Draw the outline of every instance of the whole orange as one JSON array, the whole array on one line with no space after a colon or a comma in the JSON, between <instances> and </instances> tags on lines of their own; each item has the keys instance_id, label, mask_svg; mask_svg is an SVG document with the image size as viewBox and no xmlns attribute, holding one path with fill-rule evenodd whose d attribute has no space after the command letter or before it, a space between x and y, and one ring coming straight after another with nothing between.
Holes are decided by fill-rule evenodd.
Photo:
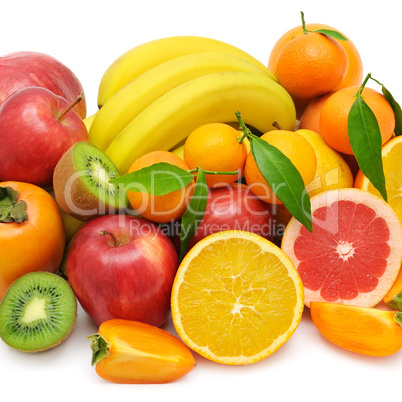
<instances>
[{"instance_id":1,"label":"whole orange","mask_svg":"<svg viewBox=\"0 0 402 402\"><path fill-rule=\"evenodd\" d=\"M277 130L265 133L260 138L279 149L283 154L289 158L301 175L305 185L311 182L315 178L317 167L317 157L313 147L309 141L296 132L284 130ZM268 184L261 173L251 152L250 152L247 158L244 171L244 176L247 184L252 192L262 200L270 204L282 204Z\"/></svg>"},{"instance_id":2,"label":"whole orange","mask_svg":"<svg viewBox=\"0 0 402 402\"><path fill-rule=\"evenodd\" d=\"M283 46L277 57L274 73L278 81L289 93L294 99L310 99L333 90L340 85L346 73L348 64L348 58L345 49L335 39L319 33L308 33L293 38Z\"/></svg>"},{"instance_id":3,"label":"whole orange","mask_svg":"<svg viewBox=\"0 0 402 402\"><path fill-rule=\"evenodd\" d=\"M239 144L240 133L228 124L220 123L212 123L202 125L193 131L188 137L184 146L184 159L191 170L200 167L201 169L216 172L240 172L236 174L206 174L206 180L208 187L213 188L222 187L235 182L241 176L247 155L247 147L245 141Z\"/></svg>"},{"instance_id":4,"label":"whole orange","mask_svg":"<svg viewBox=\"0 0 402 402\"><path fill-rule=\"evenodd\" d=\"M346 51L348 58L348 66L346 74L341 83L336 89L336 90L353 85L359 85L362 83L363 75L363 66L361 57L356 47L349 37L348 37L340 31L328 25L316 23L305 24L306 29L312 31L322 29L334 30L340 33L347 38L347 41L343 41L337 40ZM301 25L291 29L282 35L275 44L270 54L268 64L268 68L273 72L275 71L275 67L278 54L284 45L296 36L303 35L303 30Z\"/></svg>"},{"instance_id":5,"label":"whole orange","mask_svg":"<svg viewBox=\"0 0 402 402\"><path fill-rule=\"evenodd\" d=\"M320 116L319 122L321 134L329 146L338 151L349 155L353 154L349 139L348 130L348 119L349 113L354 102L359 88L358 86L351 86L337 91L330 96L328 98L323 105ZM391 138L393 134L395 126L395 116L391 106L382 94L371 88L365 87L362 92L362 98L374 113L377 119L381 133L383 144Z\"/></svg>"},{"instance_id":6,"label":"whole orange","mask_svg":"<svg viewBox=\"0 0 402 402\"><path fill-rule=\"evenodd\" d=\"M137 212L144 218L157 223L167 223L174 220L180 219L186 209L193 187L192 183L183 188L160 196L149 194L145 192L139 192L127 191L128 200L133 208ZM188 165L178 156L168 151L155 151L146 154L136 160L129 169L128 173L133 172L160 162L168 163L176 166L184 170L189 170Z\"/></svg>"},{"instance_id":7,"label":"whole orange","mask_svg":"<svg viewBox=\"0 0 402 402\"><path fill-rule=\"evenodd\" d=\"M325 102L328 98L333 92L328 93L320 96L311 101L306 108L301 116L300 120L299 129L307 129L315 132L320 134L320 130L319 123L321 111L323 106Z\"/></svg>"},{"instance_id":8,"label":"whole orange","mask_svg":"<svg viewBox=\"0 0 402 402\"><path fill-rule=\"evenodd\" d=\"M312 31L320 29L325 29L337 31L347 38L347 41L341 41L336 39L341 46L345 49L348 59L348 65L346 74L340 84L335 90L336 90L353 85L359 85L362 83L363 75L363 66L360 54L359 54L358 50L352 41L344 34L335 28L324 24L313 23L304 25L306 29ZM277 41L271 51L268 63L268 68L273 72L275 71L277 58L279 53L285 44L295 37L298 36L303 35L303 29L301 25L289 30L282 35ZM299 117L309 102L305 100L295 100L294 98Z\"/></svg>"}]
</instances>

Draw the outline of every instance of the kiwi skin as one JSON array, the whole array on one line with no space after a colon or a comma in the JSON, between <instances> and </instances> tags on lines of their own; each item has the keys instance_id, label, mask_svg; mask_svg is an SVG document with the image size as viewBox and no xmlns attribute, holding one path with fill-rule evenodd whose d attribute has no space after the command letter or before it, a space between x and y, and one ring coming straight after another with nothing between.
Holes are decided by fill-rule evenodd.
<instances>
[{"instance_id":1,"label":"kiwi skin","mask_svg":"<svg viewBox=\"0 0 402 402\"><path fill-rule=\"evenodd\" d=\"M56 201L62 211L75 218L85 222L101 215L121 212L115 209L117 208L104 202L89 190L79 176L70 185L69 181L77 172L74 161L74 147L78 144L73 144L60 159L55 168L53 178L53 187ZM73 202L74 208L69 207ZM125 204L122 209L127 208ZM68 184L69 191L66 190Z\"/></svg>"},{"instance_id":2,"label":"kiwi skin","mask_svg":"<svg viewBox=\"0 0 402 402\"><path fill-rule=\"evenodd\" d=\"M44 271L35 271L23 275L14 281L9 287L0 305L0 316L2 319L0 323L0 336L7 345L16 350L27 353L36 353L45 351L53 348L61 344L71 333L75 325L77 316L77 301L74 293L68 282L57 274ZM73 302L74 314L72 320L70 315L70 324L68 331L65 331L63 335L58 337L55 337L53 342L45 344L43 347L30 347L21 348L17 346L12 338L13 334L9 332L10 327L7 322L7 319L10 315L9 311L3 310L13 308L12 312L14 315L15 307L10 305L10 300L23 297L24 295L22 292L21 288L25 281L29 281L32 277L36 276L38 279L38 275L45 279L44 284L47 287L53 286L53 291L57 289L62 292L68 292L67 296L64 296L64 302L66 299ZM59 289L63 287L65 289Z\"/></svg>"}]
</instances>

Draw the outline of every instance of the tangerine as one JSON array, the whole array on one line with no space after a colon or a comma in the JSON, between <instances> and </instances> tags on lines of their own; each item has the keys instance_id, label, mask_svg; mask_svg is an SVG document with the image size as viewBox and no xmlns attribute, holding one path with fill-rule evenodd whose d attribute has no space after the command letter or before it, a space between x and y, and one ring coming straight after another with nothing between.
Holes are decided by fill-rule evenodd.
<instances>
[{"instance_id":1,"label":"tangerine","mask_svg":"<svg viewBox=\"0 0 402 402\"><path fill-rule=\"evenodd\" d=\"M129 201L134 210L144 218L157 223L167 223L181 218L185 211L193 188L191 183L183 188L161 196L149 194L145 192L136 192L128 190L127 195ZM130 173L152 165L156 163L163 162L174 165L184 170L189 170L188 165L177 155L169 151L154 151L144 155L136 160L131 166L127 172Z\"/></svg>"},{"instance_id":2,"label":"tangerine","mask_svg":"<svg viewBox=\"0 0 402 402\"><path fill-rule=\"evenodd\" d=\"M274 73L279 83L288 91L292 98L299 99L312 99L318 96L326 93L332 91L340 85L346 73L348 64L348 58L345 49L335 39L319 33L308 33L300 36L296 36L283 46L277 57Z\"/></svg>"},{"instance_id":3,"label":"tangerine","mask_svg":"<svg viewBox=\"0 0 402 402\"><path fill-rule=\"evenodd\" d=\"M199 167L204 170L216 172L231 172L238 171L238 174L206 174L206 180L208 187L213 188L223 187L234 182L241 177L247 155L247 147L244 141L240 143L237 139L241 136L236 129L227 124L221 123L209 123L201 126L194 130L188 137L184 146L184 159L191 170Z\"/></svg>"},{"instance_id":4,"label":"tangerine","mask_svg":"<svg viewBox=\"0 0 402 402\"><path fill-rule=\"evenodd\" d=\"M348 119L350 111L360 87L356 86L351 86L337 91L327 98L322 107L319 123L321 134L329 146L339 152L350 155L353 154L349 139L348 130ZM365 87L360 95L373 112L377 119L381 133L383 144L389 140L393 134L395 126L395 116L392 107L382 94L371 88Z\"/></svg>"},{"instance_id":5,"label":"tangerine","mask_svg":"<svg viewBox=\"0 0 402 402\"><path fill-rule=\"evenodd\" d=\"M316 23L310 23L305 25L306 30L313 31L321 29L333 30L342 34L347 40L343 41L337 40L341 46L345 49L348 57L348 66L347 71L341 83L335 90L354 85L359 85L362 83L363 75L363 66L360 54L357 48L351 40L344 34L340 31L328 25ZM289 30L281 36L275 44L270 54L268 64L268 69L274 73L277 58L279 53L284 45L297 35L303 35L303 27L300 25Z\"/></svg>"}]
</instances>

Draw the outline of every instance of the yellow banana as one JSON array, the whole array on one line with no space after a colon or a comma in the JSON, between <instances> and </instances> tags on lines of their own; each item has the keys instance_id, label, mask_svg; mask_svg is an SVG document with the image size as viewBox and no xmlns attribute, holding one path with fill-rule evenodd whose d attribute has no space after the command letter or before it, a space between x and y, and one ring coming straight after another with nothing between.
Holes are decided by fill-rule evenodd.
<instances>
[{"instance_id":1,"label":"yellow banana","mask_svg":"<svg viewBox=\"0 0 402 402\"><path fill-rule=\"evenodd\" d=\"M254 127L259 131L264 132L274 129L272 124L276 121L284 130L293 130L296 120L294 104L289 94L274 80L254 73L238 71L232 71L206 75L187 82L170 91L155 101L126 126L107 148L106 153L112 160L122 175L126 173L134 160L146 153L156 150L168 150L184 139L197 127L205 123L235 121L235 111L241 111L245 123Z\"/></svg>"},{"instance_id":2,"label":"yellow banana","mask_svg":"<svg viewBox=\"0 0 402 402\"><path fill-rule=\"evenodd\" d=\"M91 115L86 117L83 121L86 127L88 132L89 132L91 126L97 113L96 111L95 113Z\"/></svg>"},{"instance_id":3,"label":"yellow banana","mask_svg":"<svg viewBox=\"0 0 402 402\"><path fill-rule=\"evenodd\" d=\"M161 96L172 89L192 79L208 74L227 71L244 71L253 72L269 78L275 79L271 72L264 66L257 65L241 57L227 53L211 52L203 52L182 56L169 60L150 69L131 81L113 95L97 113L89 132L89 141L102 150L106 149L117 135L139 114L147 107Z\"/></svg>"},{"instance_id":4,"label":"yellow banana","mask_svg":"<svg viewBox=\"0 0 402 402\"><path fill-rule=\"evenodd\" d=\"M174 36L154 40L144 43L129 50L116 59L106 70L101 80L98 93L98 107L102 107L111 96L133 79L151 68L170 59L188 54L203 52L218 52L234 54L244 58L258 65L263 66L259 61L246 52L230 44L215 39L197 36Z\"/></svg>"}]
</instances>

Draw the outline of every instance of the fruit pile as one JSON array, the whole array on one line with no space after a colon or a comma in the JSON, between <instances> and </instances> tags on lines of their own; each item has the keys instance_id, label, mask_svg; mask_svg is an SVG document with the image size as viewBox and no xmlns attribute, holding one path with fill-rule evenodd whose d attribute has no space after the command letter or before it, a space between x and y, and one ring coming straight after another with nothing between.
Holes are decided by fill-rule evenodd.
<instances>
[{"instance_id":1,"label":"fruit pile","mask_svg":"<svg viewBox=\"0 0 402 402\"><path fill-rule=\"evenodd\" d=\"M349 38L330 26L305 23L302 12L302 24L281 36L272 49L267 67L243 50L215 39L188 36L168 37L139 45L117 58L106 71L99 85L98 112L86 118L86 102L83 87L72 71L49 55L20 51L0 58L0 336L7 345L24 352L41 352L59 345L75 327L78 303L99 328L97 333L87 335L93 353L92 361L100 378L119 383L165 383L179 379L195 367L194 353L221 364L242 365L258 362L278 350L295 332L306 308L323 337L344 349L370 356L387 356L402 349L402 110L388 89L370 74L364 77L360 54ZM160 328L171 316L177 336ZM381 92L367 86L379 85Z\"/></svg>"}]
</instances>

